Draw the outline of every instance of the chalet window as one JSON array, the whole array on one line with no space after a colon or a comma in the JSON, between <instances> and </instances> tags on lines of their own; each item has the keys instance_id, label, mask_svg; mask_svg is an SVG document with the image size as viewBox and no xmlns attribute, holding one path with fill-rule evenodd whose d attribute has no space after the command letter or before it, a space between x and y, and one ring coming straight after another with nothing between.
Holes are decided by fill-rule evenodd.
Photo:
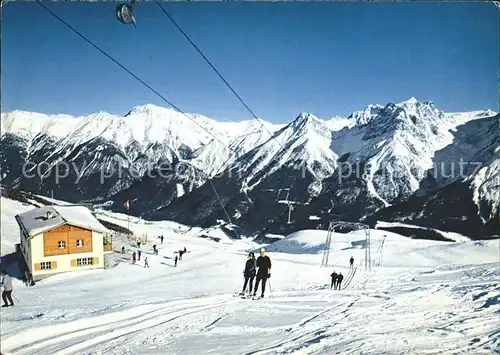
<instances>
[{"instance_id":1,"label":"chalet window","mask_svg":"<svg viewBox=\"0 0 500 355\"><path fill-rule=\"evenodd\" d=\"M51 262L41 262L40 265L40 269L43 270L49 270L53 269L51 267Z\"/></svg>"},{"instance_id":2,"label":"chalet window","mask_svg":"<svg viewBox=\"0 0 500 355\"><path fill-rule=\"evenodd\" d=\"M79 248L83 247L84 243L84 241L82 240L77 240L76 243L77 248Z\"/></svg>"},{"instance_id":3,"label":"chalet window","mask_svg":"<svg viewBox=\"0 0 500 355\"><path fill-rule=\"evenodd\" d=\"M77 266L86 266L93 265L93 258L91 257L87 258L78 258L77 261Z\"/></svg>"},{"instance_id":4,"label":"chalet window","mask_svg":"<svg viewBox=\"0 0 500 355\"><path fill-rule=\"evenodd\" d=\"M58 244L58 248L61 249L65 249L66 245L65 247L65 241L59 241Z\"/></svg>"}]
</instances>

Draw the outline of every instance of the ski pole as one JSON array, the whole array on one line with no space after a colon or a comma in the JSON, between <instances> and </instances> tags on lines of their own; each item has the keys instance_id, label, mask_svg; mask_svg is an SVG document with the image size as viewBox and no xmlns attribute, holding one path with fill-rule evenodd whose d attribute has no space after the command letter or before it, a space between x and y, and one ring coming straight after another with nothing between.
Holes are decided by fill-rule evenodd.
<instances>
[{"instance_id":1,"label":"ski pole","mask_svg":"<svg viewBox=\"0 0 500 355\"><path fill-rule=\"evenodd\" d=\"M12 295L12 296L17 303L21 303L19 301L15 296L16 295Z\"/></svg>"}]
</instances>

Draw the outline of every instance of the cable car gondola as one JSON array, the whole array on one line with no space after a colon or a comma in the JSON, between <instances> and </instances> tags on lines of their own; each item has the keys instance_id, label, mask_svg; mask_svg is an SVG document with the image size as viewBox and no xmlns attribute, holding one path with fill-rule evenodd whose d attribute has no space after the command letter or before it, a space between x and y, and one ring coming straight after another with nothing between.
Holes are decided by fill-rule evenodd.
<instances>
[{"instance_id":1,"label":"cable car gondola","mask_svg":"<svg viewBox=\"0 0 500 355\"><path fill-rule=\"evenodd\" d=\"M128 25L132 24L136 27L136 22L134 14L134 9L135 1L137 0L131 0L131 2L130 3L120 4L116 7L116 14L117 18L120 23Z\"/></svg>"}]
</instances>

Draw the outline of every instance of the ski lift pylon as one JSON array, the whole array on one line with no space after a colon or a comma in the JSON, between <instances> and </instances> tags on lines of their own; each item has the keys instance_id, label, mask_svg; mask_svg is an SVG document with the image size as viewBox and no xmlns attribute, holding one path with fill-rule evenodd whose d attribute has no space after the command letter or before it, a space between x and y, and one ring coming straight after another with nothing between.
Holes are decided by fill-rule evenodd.
<instances>
[{"instance_id":1,"label":"ski lift pylon","mask_svg":"<svg viewBox=\"0 0 500 355\"><path fill-rule=\"evenodd\" d=\"M136 27L136 22L134 12L134 5L136 0L131 0L131 2L117 5L116 10L116 16L119 22L123 24L129 25L132 24Z\"/></svg>"}]
</instances>

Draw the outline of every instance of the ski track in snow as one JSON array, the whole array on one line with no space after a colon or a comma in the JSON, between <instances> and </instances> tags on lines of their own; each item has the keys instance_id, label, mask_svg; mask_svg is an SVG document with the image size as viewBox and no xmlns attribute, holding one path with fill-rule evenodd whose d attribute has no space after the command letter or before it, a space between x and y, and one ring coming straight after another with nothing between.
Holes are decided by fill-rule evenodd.
<instances>
[{"instance_id":1,"label":"ski track in snow","mask_svg":"<svg viewBox=\"0 0 500 355\"><path fill-rule=\"evenodd\" d=\"M456 342L462 342L464 351L476 343L493 348L499 344L500 333L493 330L485 337L475 337L467 342L467 333L475 330L478 326L495 328L495 318L473 314L477 311L474 307L468 312L455 313L442 310L443 302L433 303L433 299L445 298L447 302L453 302L448 293L450 289L456 291L451 298L460 296L461 286L453 286L432 281L419 287L403 285L386 289L381 293L351 290L332 292L328 290L284 292L275 291L271 297L262 300L234 299L231 295L209 296L192 299L139 306L63 323L31 328L2 338L2 346L14 354L54 354L113 353L116 347L124 350L116 353L127 354L140 353L140 348L159 344L158 352L171 353L170 348L181 350L194 341L200 348L193 353L209 353L202 345L209 337L213 344L218 337L226 353L263 354L311 354L332 353L332 349L343 349L343 353L359 353L360 349L373 348L372 339L383 338L387 346L397 338L405 339L392 345L400 345L395 350L416 351L419 347L412 348L410 338L438 338L442 347L449 340L442 353L453 350ZM486 309L500 289L498 284L480 281L473 288L472 300L481 301ZM372 323L380 324L380 332L363 327L367 318ZM263 324L247 326L249 318L255 320L261 318ZM244 344L231 347L227 350L236 340ZM255 339L266 346L255 346ZM374 349L374 354L383 349L379 347ZM423 339L419 346L425 346Z\"/></svg>"},{"instance_id":2,"label":"ski track in snow","mask_svg":"<svg viewBox=\"0 0 500 355\"><path fill-rule=\"evenodd\" d=\"M242 286L242 270L249 245L240 241L224 244L173 232L178 225L166 222L148 223L138 221L132 225L136 234L165 235L165 243L159 245L159 256L150 254L150 244L157 242L154 238L142 251L148 257L151 269L129 264L127 255L113 253L119 265L110 269L57 275L37 283L34 287L24 287L15 279L14 294L19 301L14 308L2 309L2 354L53 354L59 355L82 354L301 354L493 354L500 346L498 320L500 316L499 240L455 243L407 239L394 233L371 230L374 246L385 238L384 249L380 251L384 266L365 271L363 265L364 249L356 247L364 233L334 234L331 255L333 265L326 269L320 267L326 232L305 230L276 242L276 250L267 248L274 264L265 299L255 300L232 297ZM330 290L329 275L334 268L345 274L341 291ZM186 245L188 252L176 269L171 264L172 252ZM24 206L11 202L2 205L2 220ZM10 226L2 227L2 235L15 243L19 234ZM108 219L125 226L127 219L117 214L107 214ZM126 239L115 238L115 248L120 249L122 244L134 250ZM348 261L351 254L355 259L355 269L349 270Z\"/></svg>"}]
</instances>

